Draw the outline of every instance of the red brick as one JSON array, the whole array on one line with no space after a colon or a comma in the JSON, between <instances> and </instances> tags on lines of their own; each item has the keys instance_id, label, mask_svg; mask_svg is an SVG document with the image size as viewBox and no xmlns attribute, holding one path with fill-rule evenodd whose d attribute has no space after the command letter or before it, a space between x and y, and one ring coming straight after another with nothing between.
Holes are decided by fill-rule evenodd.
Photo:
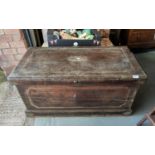
<instances>
[{"instance_id":1,"label":"red brick","mask_svg":"<svg viewBox=\"0 0 155 155\"><path fill-rule=\"evenodd\" d=\"M19 54L25 54L27 50L26 48L18 48L17 50Z\"/></svg>"},{"instance_id":2,"label":"red brick","mask_svg":"<svg viewBox=\"0 0 155 155\"><path fill-rule=\"evenodd\" d=\"M7 34L16 34L20 35L20 30L18 29L4 29L4 33Z\"/></svg>"},{"instance_id":3,"label":"red brick","mask_svg":"<svg viewBox=\"0 0 155 155\"><path fill-rule=\"evenodd\" d=\"M8 43L7 42L3 42L1 43L0 41L0 49L7 48L9 48L10 47Z\"/></svg>"},{"instance_id":4,"label":"red brick","mask_svg":"<svg viewBox=\"0 0 155 155\"><path fill-rule=\"evenodd\" d=\"M14 42L9 42L9 43L12 48L25 47L24 41L12 41Z\"/></svg>"},{"instance_id":5,"label":"red brick","mask_svg":"<svg viewBox=\"0 0 155 155\"><path fill-rule=\"evenodd\" d=\"M0 55L2 55L3 54L1 50L0 51Z\"/></svg>"},{"instance_id":6,"label":"red brick","mask_svg":"<svg viewBox=\"0 0 155 155\"><path fill-rule=\"evenodd\" d=\"M24 36L22 35L23 34L19 35L14 34L12 35L13 41L18 41L22 40Z\"/></svg>"},{"instance_id":7,"label":"red brick","mask_svg":"<svg viewBox=\"0 0 155 155\"><path fill-rule=\"evenodd\" d=\"M10 54L11 55L6 55L7 58L10 62L10 64L14 64L16 60L15 60L14 56Z\"/></svg>"},{"instance_id":8,"label":"red brick","mask_svg":"<svg viewBox=\"0 0 155 155\"><path fill-rule=\"evenodd\" d=\"M2 50L4 55L13 54L17 54L17 50L15 49L4 49Z\"/></svg>"},{"instance_id":9,"label":"red brick","mask_svg":"<svg viewBox=\"0 0 155 155\"><path fill-rule=\"evenodd\" d=\"M8 67L13 65L17 62L16 61L13 55L1 55L0 58L0 66L4 67Z\"/></svg>"},{"instance_id":10,"label":"red brick","mask_svg":"<svg viewBox=\"0 0 155 155\"><path fill-rule=\"evenodd\" d=\"M23 56L23 54L18 54L14 55L16 61L22 60L21 59Z\"/></svg>"},{"instance_id":11,"label":"red brick","mask_svg":"<svg viewBox=\"0 0 155 155\"><path fill-rule=\"evenodd\" d=\"M8 34L9 35L0 35L0 40L1 44L3 42L8 42L13 41L12 35Z\"/></svg>"}]
</instances>

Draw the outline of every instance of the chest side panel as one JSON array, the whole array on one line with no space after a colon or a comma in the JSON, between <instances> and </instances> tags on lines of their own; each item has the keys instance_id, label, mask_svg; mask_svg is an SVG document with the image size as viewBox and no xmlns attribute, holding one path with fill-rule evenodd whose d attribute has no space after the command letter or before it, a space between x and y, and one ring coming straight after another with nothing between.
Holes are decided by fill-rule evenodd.
<instances>
[{"instance_id":1,"label":"chest side panel","mask_svg":"<svg viewBox=\"0 0 155 155\"><path fill-rule=\"evenodd\" d=\"M129 37L128 42L131 43L137 43L137 42L141 43L146 42L150 42L155 41L155 30L142 30L140 31L132 31L129 33Z\"/></svg>"}]
</instances>

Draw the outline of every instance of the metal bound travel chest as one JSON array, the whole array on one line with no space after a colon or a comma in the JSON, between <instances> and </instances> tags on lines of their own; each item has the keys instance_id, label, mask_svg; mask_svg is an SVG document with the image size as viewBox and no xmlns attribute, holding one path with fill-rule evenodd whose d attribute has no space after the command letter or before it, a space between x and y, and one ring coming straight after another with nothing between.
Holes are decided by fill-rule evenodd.
<instances>
[{"instance_id":1,"label":"metal bound travel chest","mask_svg":"<svg viewBox=\"0 0 155 155\"><path fill-rule=\"evenodd\" d=\"M142 84L147 77L133 55L127 47L117 47L103 48L99 47L83 48L75 48L71 47L69 48L30 48L17 66L8 77L8 80L15 84L27 108L27 114L44 115L67 115L102 114L111 113L115 114L119 113L124 114L130 114L133 101L140 85Z\"/></svg>"}]
</instances>

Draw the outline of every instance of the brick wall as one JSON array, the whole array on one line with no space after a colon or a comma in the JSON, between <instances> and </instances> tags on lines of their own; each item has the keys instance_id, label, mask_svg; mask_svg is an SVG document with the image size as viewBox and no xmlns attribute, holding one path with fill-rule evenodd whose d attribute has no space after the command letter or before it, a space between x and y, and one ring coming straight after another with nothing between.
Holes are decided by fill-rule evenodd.
<instances>
[{"instance_id":1,"label":"brick wall","mask_svg":"<svg viewBox=\"0 0 155 155\"><path fill-rule=\"evenodd\" d=\"M7 76L11 71L14 68L25 53L27 48L26 42L25 42L23 33L22 32L20 29L0 29L0 66L4 71Z\"/></svg>"}]
</instances>

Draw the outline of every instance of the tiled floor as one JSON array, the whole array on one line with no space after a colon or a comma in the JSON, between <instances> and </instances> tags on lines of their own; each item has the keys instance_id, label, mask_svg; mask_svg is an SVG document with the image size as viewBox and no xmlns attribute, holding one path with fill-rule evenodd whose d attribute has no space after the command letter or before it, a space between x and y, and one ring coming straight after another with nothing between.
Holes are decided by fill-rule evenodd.
<instances>
[{"instance_id":1,"label":"tiled floor","mask_svg":"<svg viewBox=\"0 0 155 155\"><path fill-rule=\"evenodd\" d=\"M0 84L0 125L23 125L25 121L25 107L23 102L19 95L19 94L16 88L12 85L7 82L2 82L4 83Z\"/></svg>"},{"instance_id":2,"label":"tiled floor","mask_svg":"<svg viewBox=\"0 0 155 155\"><path fill-rule=\"evenodd\" d=\"M98 125L96 126L105 125L110 125L108 126L117 125L125 125L123 126L135 125L142 118L144 114L148 112L154 107L155 107L155 57L155 50L150 50L150 51L143 53L135 54L137 59L147 74L148 75L148 79L145 84L140 90L135 100L133 110L134 108L134 112L132 116L112 116L98 117L94 116L86 117L41 117L27 118L26 125ZM6 83L2 83L1 85L0 83L0 125L22 125L24 124L25 116L24 112L25 108L21 99L15 87L11 86Z\"/></svg>"}]
</instances>

